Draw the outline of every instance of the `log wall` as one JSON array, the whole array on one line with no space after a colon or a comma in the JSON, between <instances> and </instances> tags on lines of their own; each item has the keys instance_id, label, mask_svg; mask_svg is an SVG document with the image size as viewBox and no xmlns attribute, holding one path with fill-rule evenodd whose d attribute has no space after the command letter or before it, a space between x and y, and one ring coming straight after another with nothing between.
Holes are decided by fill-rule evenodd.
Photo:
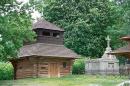
<instances>
[{"instance_id":1,"label":"log wall","mask_svg":"<svg viewBox=\"0 0 130 86\"><path fill-rule=\"evenodd\" d=\"M20 60L17 62L16 73L16 79L21 78L25 78L34 76L33 75L33 67L31 62L27 59L22 59L24 60Z\"/></svg>"},{"instance_id":2,"label":"log wall","mask_svg":"<svg viewBox=\"0 0 130 86\"><path fill-rule=\"evenodd\" d=\"M72 67L73 61L73 59L59 58L51 58L47 57L49 58L37 57L32 57L28 58L25 58L17 61L16 72L16 77L14 78L18 79L20 78L35 77L51 77L51 74L49 74L53 72L50 72L50 68L53 68L49 66L53 66L49 64L54 63L58 64L57 65L58 73L57 72L57 77L65 76L66 75L71 74ZM66 65L64 68L63 64L66 63Z\"/></svg>"}]
</instances>

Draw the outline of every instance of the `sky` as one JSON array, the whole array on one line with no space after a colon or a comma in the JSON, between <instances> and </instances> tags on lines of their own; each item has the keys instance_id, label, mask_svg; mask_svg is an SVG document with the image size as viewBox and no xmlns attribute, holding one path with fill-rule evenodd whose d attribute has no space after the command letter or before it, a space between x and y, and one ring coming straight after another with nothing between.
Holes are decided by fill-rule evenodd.
<instances>
[{"instance_id":1,"label":"sky","mask_svg":"<svg viewBox=\"0 0 130 86\"><path fill-rule=\"evenodd\" d=\"M37 11L35 9L33 13L31 13L33 19L36 19L41 17L41 14ZM17 0L17 2L24 4L29 2L29 0Z\"/></svg>"},{"instance_id":2,"label":"sky","mask_svg":"<svg viewBox=\"0 0 130 86\"><path fill-rule=\"evenodd\" d=\"M19 2L26 3L30 1L28 0L17 0L17 2Z\"/></svg>"}]
</instances>

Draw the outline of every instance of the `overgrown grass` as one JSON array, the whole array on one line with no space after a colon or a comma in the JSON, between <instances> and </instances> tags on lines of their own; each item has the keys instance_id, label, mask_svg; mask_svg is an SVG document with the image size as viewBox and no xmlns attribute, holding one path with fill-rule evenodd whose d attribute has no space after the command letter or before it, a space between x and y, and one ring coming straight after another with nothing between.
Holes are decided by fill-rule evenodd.
<instances>
[{"instance_id":1,"label":"overgrown grass","mask_svg":"<svg viewBox=\"0 0 130 86\"><path fill-rule=\"evenodd\" d=\"M8 80L13 79L13 68L11 64L12 63L6 62L7 63L1 62L0 63L0 80Z\"/></svg>"},{"instance_id":2,"label":"overgrown grass","mask_svg":"<svg viewBox=\"0 0 130 86\"><path fill-rule=\"evenodd\" d=\"M91 84L95 84L101 86L115 86L120 83L128 79L127 78L126 76L109 76L93 75L71 75L69 76L58 78L30 78L26 79L12 80L6 80L0 81L0 86L95 86L93 85Z\"/></svg>"}]
</instances>

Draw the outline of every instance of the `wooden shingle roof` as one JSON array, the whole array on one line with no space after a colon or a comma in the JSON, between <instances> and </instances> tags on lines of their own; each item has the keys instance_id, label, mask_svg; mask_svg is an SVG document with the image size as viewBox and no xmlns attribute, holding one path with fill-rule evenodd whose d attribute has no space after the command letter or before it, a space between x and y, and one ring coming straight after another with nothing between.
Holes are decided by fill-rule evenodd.
<instances>
[{"instance_id":1,"label":"wooden shingle roof","mask_svg":"<svg viewBox=\"0 0 130 86\"><path fill-rule=\"evenodd\" d=\"M121 53L130 53L130 47L129 46L125 46L125 47L118 48L118 49L111 52L113 54L115 54L118 53L116 54Z\"/></svg>"},{"instance_id":2,"label":"wooden shingle roof","mask_svg":"<svg viewBox=\"0 0 130 86\"><path fill-rule=\"evenodd\" d=\"M36 23L33 24L33 29L41 28L46 29L60 31L64 31L64 30L58 27L52 23L49 22L43 19L38 19Z\"/></svg>"},{"instance_id":3,"label":"wooden shingle roof","mask_svg":"<svg viewBox=\"0 0 130 86\"><path fill-rule=\"evenodd\" d=\"M113 51L107 54L118 55L130 57L130 45L128 45L120 48L118 48L118 49Z\"/></svg>"},{"instance_id":4,"label":"wooden shingle roof","mask_svg":"<svg viewBox=\"0 0 130 86\"><path fill-rule=\"evenodd\" d=\"M36 56L51 57L57 57L72 58L78 58L78 55L71 50L67 48L63 45L50 44L40 43L36 43L34 44L26 45L21 48L20 49L20 53L19 51L18 57L23 57L32 56Z\"/></svg>"},{"instance_id":5,"label":"wooden shingle roof","mask_svg":"<svg viewBox=\"0 0 130 86\"><path fill-rule=\"evenodd\" d=\"M130 41L130 35L128 36L122 37L121 39L126 41Z\"/></svg>"},{"instance_id":6,"label":"wooden shingle roof","mask_svg":"<svg viewBox=\"0 0 130 86\"><path fill-rule=\"evenodd\" d=\"M128 45L117 49L112 51L113 52L107 53L110 54L117 55L126 56L130 57L130 36L124 36L126 37L122 37L121 39L127 41L128 43Z\"/></svg>"}]
</instances>

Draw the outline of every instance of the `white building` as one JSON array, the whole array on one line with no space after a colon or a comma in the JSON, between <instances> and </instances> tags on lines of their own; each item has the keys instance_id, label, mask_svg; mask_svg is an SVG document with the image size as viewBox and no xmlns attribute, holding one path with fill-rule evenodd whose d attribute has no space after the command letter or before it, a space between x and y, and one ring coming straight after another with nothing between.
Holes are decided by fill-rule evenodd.
<instances>
[{"instance_id":1,"label":"white building","mask_svg":"<svg viewBox=\"0 0 130 86\"><path fill-rule=\"evenodd\" d=\"M112 55L106 54L112 51L110 45L110 40L109 36L106 38L107 42L107 46L106 50L101 58L97 59L94 59L86 60L85 66L85 70L86 74L119 74L119 62L114 55Z\"/></svg>"}]
</instances>

